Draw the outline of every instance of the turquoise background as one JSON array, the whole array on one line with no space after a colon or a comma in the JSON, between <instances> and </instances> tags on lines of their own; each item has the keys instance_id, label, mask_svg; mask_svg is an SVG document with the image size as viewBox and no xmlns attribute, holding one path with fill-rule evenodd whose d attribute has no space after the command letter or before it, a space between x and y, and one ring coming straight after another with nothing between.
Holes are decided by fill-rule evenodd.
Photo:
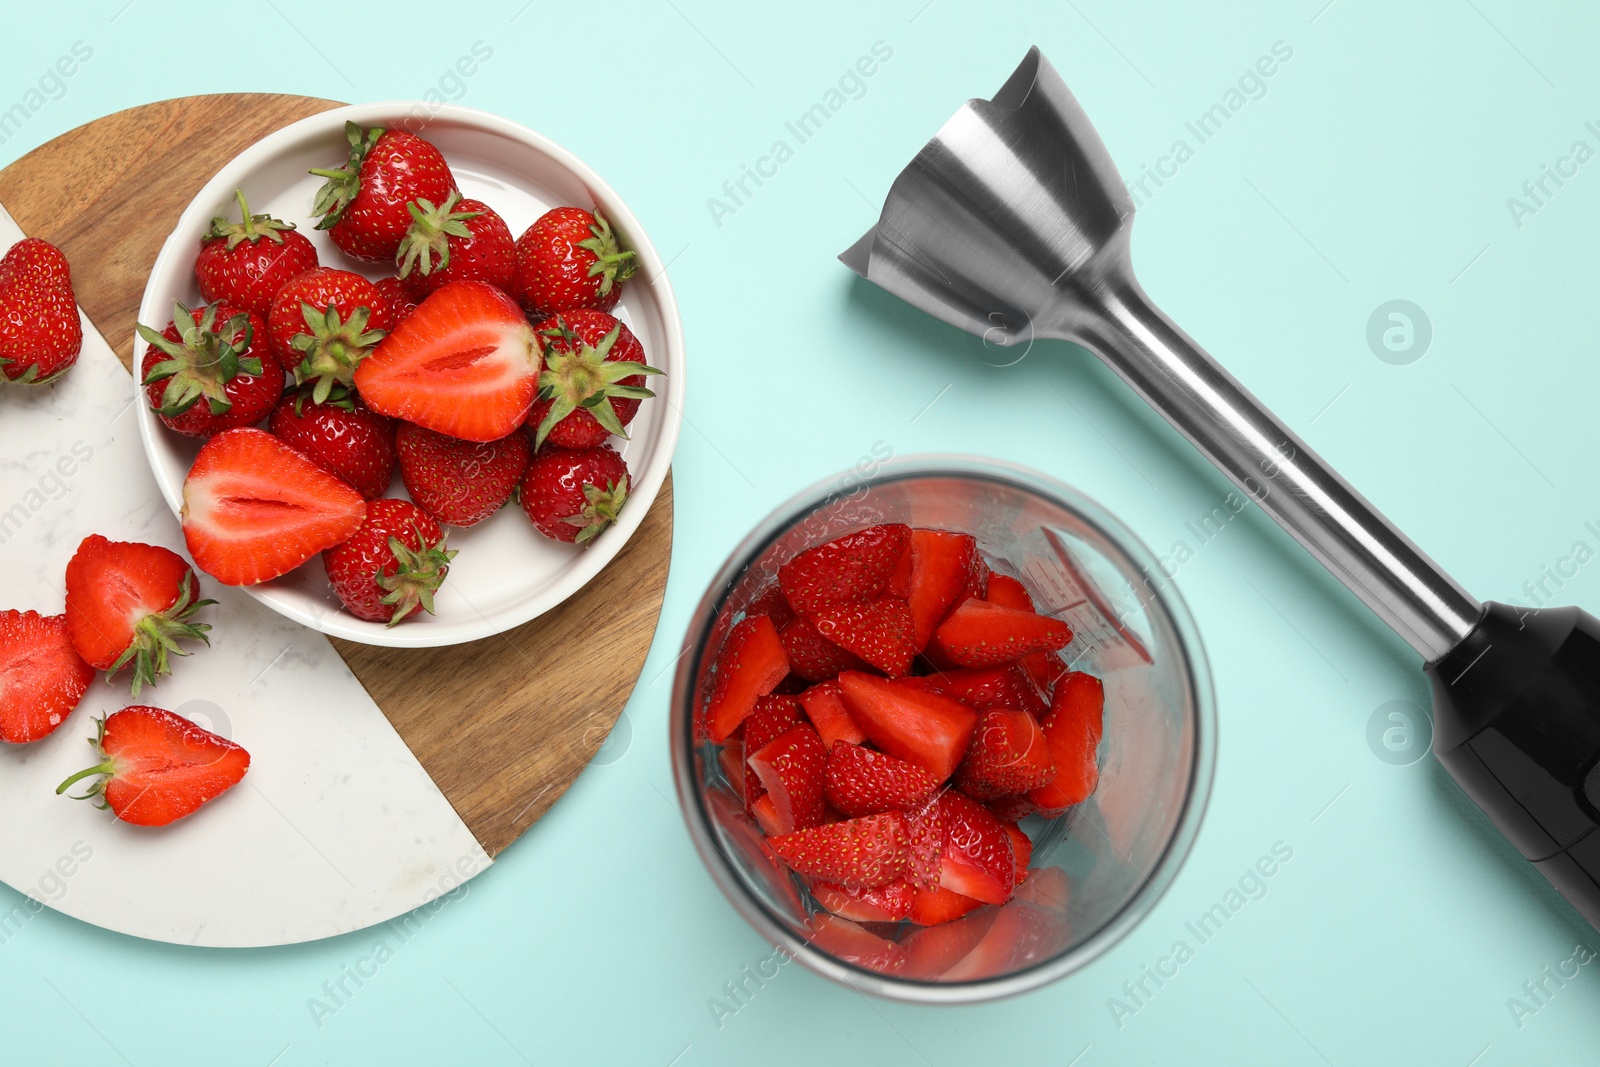
<instances>
[{"instance_id":1,"label":"turquoise background","mask_svg":"<svg viewBox=\"0 0 1600 1067\"><path fill-rule=\"evenodd\" d=\"M1036 42L1074 88L1126 176L1135 177L1279 40L1293 58L1141 208L1133 249L1142 280L1165 309L1473 591L1506 599L1584 542L1600 549L1600 461L1589 447L1597 384L1593 325L1600 162L1592 160L1518 227L1506 202L1600 120L1600 9L1574 1L1529 6L1503 0L1114 3L1109 0L999 4L951 0L763 5L660 0L637 4L389 3L381 16L310 0L209 4L8 4L0 109L81 38L94 57L0 149L0 164L89 119L146 101L193 93L261 89L360 101L423 96L479 38L495 49L459 99L548 133L602 172L648 226L681 296L694 370L676 467L678 522L661 632L619 730L566 798L492 869L405 942L337 1013L315 1021L307 1001L371 953L378 931L278 950L215 953L136 941L45 912L0 947L1 1063L85 1057L126 1064L500 1063L1038 1063L1509 1064L1594 1059L1600 1044L1600 980L1591 964L1534 1013L1514 1020L1507 998L1596 936L1501 839L1430 760L1396 766L1368 741L1368 722L1388 701L1428 702L1417 662L1253 508L1203 547L1185 527L1225 498L1228 486L1087 355L1040 343L1016 366L991 368L968 338L861 286L832 258L868 227L893 176L965 97L990 94ZM1055 987L997 1005L938 1011L870 1001L791 966L718 1028L707 1000L771 952L726 905L701 868L673 804L665 734L670 664L703 584L745 531L797 488L855 464L881 441L898 455L959 449L1031 464L1073 483L1121 515L1158 553L1194 550L1176 578L1207 636L1223 731L1211 809L1186 868L1148 920L1106 957ZM1134 1015L1113 1022L1111 999L1279 840L1295 854L1254 901ZM707 204L879 40L894 52L852 100L719 227ZM1424 308L1434 336L1420 361L1394 366L1368 348L1367 319L1398 297ZM1600 608L1600 565L1583 565L1553 598Z\"/></svg>"}]
</instances>

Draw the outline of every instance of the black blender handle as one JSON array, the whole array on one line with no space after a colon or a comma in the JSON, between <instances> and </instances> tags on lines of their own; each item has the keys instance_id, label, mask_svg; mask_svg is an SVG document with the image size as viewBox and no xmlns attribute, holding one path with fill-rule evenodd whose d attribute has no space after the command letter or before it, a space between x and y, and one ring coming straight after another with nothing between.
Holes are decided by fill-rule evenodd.
<instances>
[{"instance_id":1,"label":"black blender handle","mask_svg":"<svg viewBox=\"0 0 1600 1067\"><path fill-rule=\"evenodd\" d=\"M1490 602L1478 623L1456 647L1426 668L1434 689L1435 755L1477 806L1593 927L1600 929L1600 779L1600 620L1574 607L1533 610Z\"/></svg>"}]
</instances>

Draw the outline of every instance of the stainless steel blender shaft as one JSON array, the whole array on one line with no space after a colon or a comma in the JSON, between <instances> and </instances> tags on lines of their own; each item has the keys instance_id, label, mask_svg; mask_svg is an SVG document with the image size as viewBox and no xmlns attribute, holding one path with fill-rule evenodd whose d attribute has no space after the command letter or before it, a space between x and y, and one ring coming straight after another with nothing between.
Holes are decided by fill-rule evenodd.
<instances>
[{"instance_id":1,"label":"stainless steel blender shaft","mask_svg":"<svg viewBox=\"0 0 1600 1067\"><path fill-rule=\"evenodd\" d=\"M840 258L860 274L928 312L998 344L1022 344L1037 336L1068 339L1094 352L1430 663L1457 645L1481 617L1482 607L1156 307L1134 279L1128 247L1134 205L1092 125L1053 68L1034 49L992 101L970 100L895 180L878 225Z\"/></svg>"}]
</instances>

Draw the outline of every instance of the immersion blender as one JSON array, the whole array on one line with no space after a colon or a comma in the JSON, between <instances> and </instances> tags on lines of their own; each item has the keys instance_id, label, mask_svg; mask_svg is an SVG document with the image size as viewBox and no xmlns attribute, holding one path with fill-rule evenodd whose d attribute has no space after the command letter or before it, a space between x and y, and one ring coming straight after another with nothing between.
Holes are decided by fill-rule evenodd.
<instances>
[{"instance_id":1,"label":"immersion blender","mask_svg":"<svg viewBox=\"0 0 1600 1067\"><path fill-rule=\"evenodd\" d=\"M1066 339L1095 353L1422 656L1434 693L1434 753L1471 799L1590 923L1600 927L1600 620L1575 608L1526 609L1475 600L1154 305L1134 277L1129 257L1133 202L1100 138L1060 76L1035 47L992 100L972 100L962 107L894 181L877 225L839 258L856 273L936 317L1000 345L1040 337Z\"/></svg>"}]
</instances>

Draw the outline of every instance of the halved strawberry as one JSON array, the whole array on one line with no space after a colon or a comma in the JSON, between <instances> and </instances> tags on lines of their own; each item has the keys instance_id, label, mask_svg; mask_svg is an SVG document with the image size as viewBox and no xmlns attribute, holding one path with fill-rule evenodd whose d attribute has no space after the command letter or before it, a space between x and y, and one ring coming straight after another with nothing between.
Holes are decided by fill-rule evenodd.
<instances>
[{"instance_id":1,"label":"halved strawberry","mask_svg":"<svg viewBox=\"0 0 1600 1067\"><path fill-rule=\"evenodd\" d=\"M915 890L906 878L899 878L882 886L869 888L853 888L825 881L817 881L810 886L812 894L823 907L839 917L858 922L898 922L909 915Z\"/></svg>"},{"instance_id":2,"label":"halved strawberry","mask_svg":"<svg viewBox=\"0 0 1600 1067\"><path fill-rule=\"evenodd\" d=\"M792 696L770 694L758 698L743 725L742 740L730 738L726 744L741 744L745 755L753 755L793 726L804 722L798 701ZM765 789L752 767L745 763L742 768L743 795L749 804L766 793Z\"/></svg>"},{"instance_id":3,"label":"halved strawberry","mask_svg":"<svg viewBox=\"0 0 1600 1067\"><path fill-rule=\"evenodd\" d=\"M720 743L733 733L750 713L757 698L770 693L789 672L789 664L771 619L763 615L748 616L732 627L716 659L711 695L705 711L705 722L710 740Z\"/></svg>"},{"instance_id":4,"label":"halved strawberry","mask_svg":"<svg viewBox=\"0 0 1600 1067\"><path fill-rule=\"evenodd\" d=\"M997 706L1022 709L1041 718L1048 712L1048 703L1035 687L1026 672L1017 664L1003 664L993 667L976 669L958 668L932 673L919 679L918 684L924 688L955 698L981 712Z\"/></svg>"},{"instance_id":5,"label":"halved strawberry","mask_svg":"<svg viewBox=\"0 0 1600 1067\"><path fill-rule=\"evenodd\" d=\"M1086 799L1099 783L1097 752L1103 729L1104 690L1100 679L1082 672L1070 672L1058 682L1053 695L1051 711L1042 724L1042 731L1057 770L1052 780L1028 794L1046 817L1059 817L1069 807Z\"/></svg>"},{"instance_id":6,"label":"halved strawberry","mask_svg":"<svg viewBox=\"0 0 1600 1067\"><path fill-rule=\"evenodd\" d=\"M775 852L796 873L853 887L876 887L892 881L906 874L909 855L906 817L901 812L889 812L862 818L830 823L770 838L770 843Z\"/></svg>"},{"instance_id":7,"label":"halved strawberry","mask_svg":"<svg viewBox=\"0 0 1600 1067\"><path fill-rule=\"evenodd\" d=\"M851 817L875 814L890 810L910 811L922 805L939 785L939 781L924 769L884 753L838 740L829 750L824 785L828 801L840 812Z\"/></svg>"},{"instance_id":8,"label":"halved strawberry","mask_svg":"<svg viewBox=\"0 0 1600 1067\"><path fill-rule=\"evenodd\" d=\"M824 778L827 754L815 731L806 723L789 728L772 741L747 756L747 762L772 800L782 834L813 827L822 823L825 817Z\"/></svg>"},{"instance_id":9,"label":"halved strawberry","mask_svg":"<svg viewBox=\"0 0 1600 1067\"><path fill-rule=\"evenodd\" d=\"M853 719L876 745L891 755L926 769L940 782L949 778L959 763L977 722L977 713L960 702L940 694L923 691L901 681L889 680L859 672L845 672L837 679Z\"/></svg>"},{"instance_id":10,"label":"halved strawberry","mask_svg":"<svg viewBox=\"0 0 1600 1067\"><path fill-rule=\"evenodd\" d=\"M925 927L947 923L960 918L981 907L985 902L941 887L929 889L919 889L915 893L909 915L912 922Z\"/></svg>"},{"instance_id":11,"label":"halved strawberry","mask_svg":"<svg viewBox=\"0 0 1600 1067\"><path fill-rule=\"evenodd\" d=\"M854 601L814 610L810 618L820 635L891 677L903 676L910 670L916 651L912 638L912 618L906 602L890 597L882 597L874 600Z\"/></svg>"},{"instance_id":12,"label":"halved strawberry","mask_svg":"<svg viewBox=\"0 0 1600 1067\"><path fill-rule=\"evenodd\" d=\"M906 952L896 943L871 932L844 918L822 911L812 917L809 940L819 948L836 958L867 970L885 974L894 974L903 970L906 962Z\"/></svg>"},{"instance_id":13,"label":"halved strawberry","mask_svg":"<svg viewBox=\"0 0 1600 1067\"><path fill-rule=\"evenodd\" d=\"M928 529L912 530L908 555L911 562L907 597L913 621L915 648L920 652L927 645L937 627L976 581L976 572L980 562L976 540L971 535Z\"/></svg>"},{"instance_id":14,"label":"halved strawberry","mask_svg":"<svg viewBox=\"0 0 1600 1067\"><path fill-rule=\"evenodd\" d=\"M1031 653L1057 650L1070 642L1072 633L1068 625L1055 619L970 598L960 604L936 630L931 645L951 662L963 667L982 668L1009 662Z\"/></svg>"},{"instance_id":15,"label":"halved strawberry","mask_svg":"<svg viewBox=\"0 0 1600 1067\"><path fill-rule=\"evenodd\" d=\"M188 815L237 784L249 768L250 756L242 747L164 709L135 704L99 721L97 737L92 739L102 762L69 777L56 790L58 796L83 778L100 775L80 800L99 796L119 820L140 826L162 826Z\"/></svg>"},{"instance_id":16,"label":"halved strawberry","mask_svg":"<svg viewBox=\"0 0 1600 1067\"><path fill-rule=\"evenodd\" d=\"M980 598L1003 607L1008 607L1036 613L1036 607L1025 586L1018 580L1009 576L995 574L990 577L986 594L981 594ZM1020 658L1018 663L1040 689L1048 692L1059 677L1068 669L1060 656L1053 652L1035 652Z\"/></svg>"},{"instance_id":17,"label":"halved strawberry","mask_svg":"<svg viewBox=\"0 0 1600 1067\"><path fill-rule=\"evenodd\" d=\"M366 517L366 503L362 495L268 433L243 426L214 436L201 448L184 482L181 517L187 547L198 568L227 585L253 585L278 576L353 535Z\"/></svg>"},{"instance_id":18,"label":"halved strawberry","mask_svg":"<svg viewBox=\"0 0 1600 1067\"><path fill-rule=\"evenodd\" d=\"M875 598L880 595L909 543L911 529L903 524L884 524L852 532L802 552L779 569L779 583L789 604L802 614L849 601Z\"/></svg>"},{"instance_id":19,"label":"halved strawberry","mask_svg":"<svg viewBox=\"0 0 1600 1067\"><path fill-rule=\"evenodd\" d=\"M841 689L835 680L811 686L799 695L799 701L824 743L830 750L835 743L841 741L859 745L867 740L866 735L855 722L844 702Z\"/></svg>"},{"instance_id":20,"label":"halved strawberry","mask_svg":"<svg viewBox=\"0 0 1600 1067\"><path fill-rule=\"evenodd\" d=\"M1049 746L1038 722L1026 712L1009 709L995 708L984 713L979 721L964 759L956 775L957 788L976 800L989 800L1012 794L1024 793L1041 787L1053 779L1055 769Z\"/></svg>"},{"instance_id":21,"label":"halved strawberry","mask_svg":"<svg viewBox=\"0 0 1600 1067\"><path fill-rule=\"evenodd\" d=\"M83 660L70 641L65 615L43 616L33 611L0 610L0 741L17 745L37 741L54 732L74 710L94 678L95 668Z\"/></svg>"},{"instance_id":22,"label":"halved strawberry","mask_svg":"<svg viewBox=\"0 0 1600 1067\"><path fill-rule=\"evenodd\" d=\"M491 443L505 437L521 425L534 401L542 360L532 329L512 299L485 282L465 281L446 284L425 299L414 312L385 337L355 371L355 385L370 408L462 440Z\"/></svg>"},{"instance_id":23,"label":"halved strawberry","mask_svg":"<svg viewBox=\"0 0 1600 1067\"><path fill-rule=\"evenodd\" d=\"M216 601L198 598L199 584L187 561L167 548L135 542L115 542L95 533L84 539L66 566L65 622L73 644L84 661L110 675L126 666L132 666L132 694L170 672L169 655L190 655L178 642L194 639L207 644L210 625L191 621L194 612Z\"/></svg>"},{"instance_id":24,"label":"halved strawberry","mask_svg":"<svg viewBox=\"0 0 1600 1067\"><path fill-rule=\"evenodd\" d=\"M1010 896L1014 885L1015 861L1011 840L1003 825L983 806L958 792L946 791L939 799L944 833L944 845L941 857L940 887L990 904L1003 904Z\"/></svg>"},{"instance_id":25,"label":"halved strawberry","mask_svg":"<svg viewBox=\"0 0 1600 1067\"><path fill-rule=\"evenodd\" d=\"M833 679L840 671L865 669L868 665L857 656L824 637L810 621L795 616L779 630L780 636L794 673L806 681L821 682Z\"/></svg>"}]
</instances>

